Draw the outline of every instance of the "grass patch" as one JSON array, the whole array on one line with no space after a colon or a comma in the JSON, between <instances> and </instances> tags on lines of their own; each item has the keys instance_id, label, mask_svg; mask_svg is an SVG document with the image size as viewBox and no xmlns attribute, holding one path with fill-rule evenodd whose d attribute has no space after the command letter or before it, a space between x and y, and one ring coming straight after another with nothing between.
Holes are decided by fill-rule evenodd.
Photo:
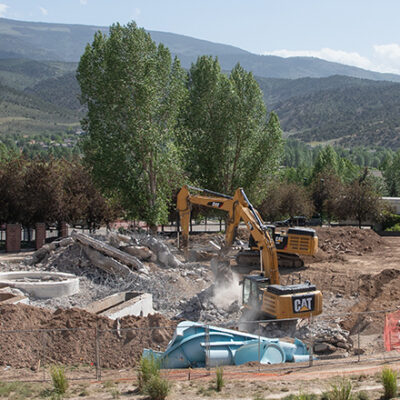
<instances>
[{"instance_id":1,"label":"grass patch","mask_svg":"<svg viewBox=\"0 0 400 400\"><path fill-rule=\"evenodd\" d=\"M113 381L109 380L108 380L104 382L103 383L103 388L114 388L115 384Z\"/></svg>"},{"instance_id":2,"label":"grass patch","mask_svg":"<svg viewBox=\"0 0 400 400\"><path fill-rule=\"evenodd\" d=\"M318 400L318 396L314 394L299 393L298 395L291 394L291 395L285 397L284 400Z\"/></svg>"},{"instance_id":3,"label":"grass patch","mask_svg":"<svg viewBox=\"0 0 400 400\"><path fill-rule=\"evenodd\" d=\"M396 397L398 389L397 386L397 372L392 370L391 368L384 368L382 371L381 375L381 379L384 390L384 394L383 398L386 399L391 399L395 397Z\"/></svg>"},{"instance_id":4,"label":"grass patch","mask_svg":"<svg viewBox=\"0 0 400 400\"><path fill-rule=\"evenodd\" d=\"M0 382L0 398L6 398L12 400L20 400L30 398L35 398L39 397L39 393L43 392L43 384L35 383L28 383L16 381L14 382Z\"/></svg>"},{"instance_id":5,"label":"grass patch","mask_svg":"<svg viewBox=\"0 0 400 400\"><path fill-rule=\"evenodd\" d=\"M331 383L331 387L329 391L323 393L321 397L321 400L354 400L354 396L352 390L353 389L351 381L347 380L343 380L338 383L332 384Z\"/></svg>"},{"instance_id":6,"label":"grass patch","mask_svg":"<svg viewBox=\"0 0 400 400\"><path fill-rule=\"evenodd\" d=\"M216 391L219 392L221 391L224 386L225 382L224 384L223 369L222 367L217 367L216 370Z\"/></svg>"}]
</instances>

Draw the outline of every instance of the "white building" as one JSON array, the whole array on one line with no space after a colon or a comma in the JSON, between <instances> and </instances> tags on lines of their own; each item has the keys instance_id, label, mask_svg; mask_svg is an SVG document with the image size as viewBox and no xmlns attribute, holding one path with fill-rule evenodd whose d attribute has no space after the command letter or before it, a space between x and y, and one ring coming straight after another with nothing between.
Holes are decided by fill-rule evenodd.
<instances>
[{"instance_id":1,"label":"white building","mask_svg":"<svg viewBox=\"0 0 400 400\"><path fill-rule=\"evenodd\" d=\"M390 205L393 210L393 212L400 215L400 197L382 197L382 200L389 205Z\"/></svg>"}]
</instances>

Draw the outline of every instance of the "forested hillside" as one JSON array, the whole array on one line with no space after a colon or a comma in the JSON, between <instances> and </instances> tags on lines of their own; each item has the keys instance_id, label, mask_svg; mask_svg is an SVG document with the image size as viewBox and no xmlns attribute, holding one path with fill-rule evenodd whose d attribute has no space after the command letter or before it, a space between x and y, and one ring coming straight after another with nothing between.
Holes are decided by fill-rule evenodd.
<instances>
[{"instance_id":1,"label":"forested hillside","mask_svg":"<svg viewBox=\"0 0 400 400\"><path fill-rule=\"evenodd\" d=\"M366 86L325 90L302 96L293 97L274 105L274 109L279 116L284 131L288 134L293 135L305 142L330 142L347 146L362 145L374 145L395 148L400 148L400 84L378 85L374 84Z\"/></svg>"},{"instance_id":2,"label":"forested hillside","mask_svg":"<svg viewBox=\"0 0 400 400\"><path fill-rule=\"evenodd\" d=\"M60 107L33 94L29 94L15 89L0 85L0 138L4 140L12 138L16 139L23 138L28 142L36 138L32 143L40 139L37 136L50 138L53 135L73 133L79 128L79 113L70 109L64 107Z\"/></svg>"}]
</instances>

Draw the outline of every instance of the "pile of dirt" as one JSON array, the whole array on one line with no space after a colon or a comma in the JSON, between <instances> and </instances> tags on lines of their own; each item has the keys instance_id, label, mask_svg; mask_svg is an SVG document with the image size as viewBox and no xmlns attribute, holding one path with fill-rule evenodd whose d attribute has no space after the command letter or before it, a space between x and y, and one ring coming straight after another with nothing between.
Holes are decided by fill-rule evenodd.
<instances>
[{"instance_id":1,"label":"pile of dirt","mask_svg":"<svg viewBox=\"0 0 400 400\"><path fill-rule=\"evenodd\" d=\"M21 304L16 305L4 305L0 307L0 365L35 368L40 363L60 363L68 365L88 364L92 365L96 363L96 328L98 336L100 365L107 368L118 368L135 366L141 355L144 348L150 348L164 350L172 336L178 321L172 321L159 314L151 315L147 317L124 317L117 322L110 319L92 314L80 309L59 309L54 312ZM20 330L32 330L29 332L20 332ZM5 331L14 331L9 333Z\"/></svg>"},{"instance_id":2,"label":"pile of dirt","mask_svg":"<svg viewBox=\"0 0 400 400\"><path fill-rule=\"evenodd\" d=\"M400 303L400 294L398 290L400 283L400 270L392 269L386 269L377 274L364 274L360 276L359 301L348 311L356 313L366 313L347 318L341 325L353 333L360 332L364 334L375 334L383 332L385 317L385 313L370 313L368 312L385 310L387 311L396 309Z\"/></svg>"},{"instance_id":3,"label":"pile of dirt","mask_svg":"<svg viewBox=\"0 0 400 400\"><path fill-rule=\"evenodd\" d=\"M304 260L309 263L327 260L336 261L341 261L345 260L345 255L356 255L361 256L364 254L371 253L379 249L383 244L382 238L371 229L362 229L348 226L350 227L314 227L318 236L319 248L317 254L312 257L308 257Z\"/></svg>"}]
</instances>

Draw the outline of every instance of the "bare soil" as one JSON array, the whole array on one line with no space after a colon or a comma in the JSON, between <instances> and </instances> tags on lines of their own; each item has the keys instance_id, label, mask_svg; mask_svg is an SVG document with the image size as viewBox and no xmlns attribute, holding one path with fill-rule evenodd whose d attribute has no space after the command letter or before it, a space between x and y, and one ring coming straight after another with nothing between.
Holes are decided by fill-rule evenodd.
<instances>
[{"instance_id":1,"label":"bare soil","mask_svg":"<svg viewBox=\"0 0 400 400\"><path fill-rule=\"evenodd\" d=\"M9 333L0 332L0 365L35 368L40 359L42 363L61 363L67 365L92 364L96 363L96 328L97 333L102 366L106 368L118 368L135 366L144 348L152 348L164 350L174 332L177 322L170 320L159 314L142 317L129 316L121 319L119 329L115 321L78 309L59 309L54 312L44 309L20 304L18 305L4 305L0 307L0 331L14 331Z\"/></svg>"}]
</instances>

